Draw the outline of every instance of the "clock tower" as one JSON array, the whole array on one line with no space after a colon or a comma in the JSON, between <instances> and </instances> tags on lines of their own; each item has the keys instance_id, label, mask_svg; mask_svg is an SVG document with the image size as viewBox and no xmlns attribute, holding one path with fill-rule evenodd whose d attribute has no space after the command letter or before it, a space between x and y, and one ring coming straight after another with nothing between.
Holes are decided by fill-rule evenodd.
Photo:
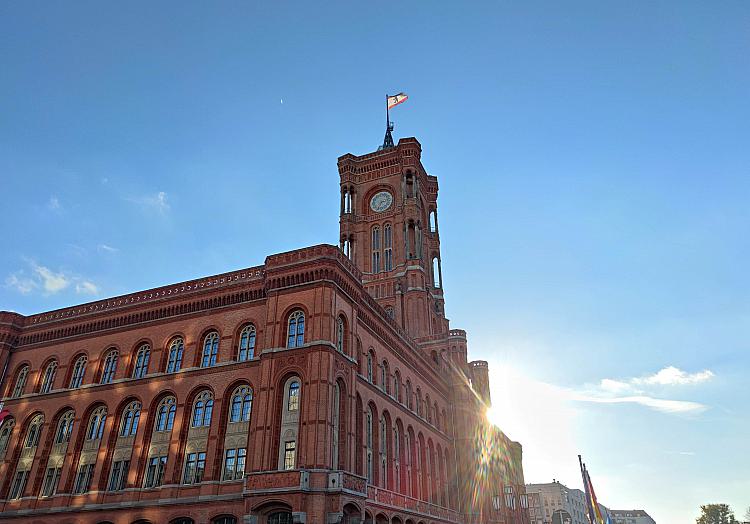
<instances>
[{"instance_id":1,"label":"clock tower","mask_svg":"<svg viewBox=\"0 0 750 524\"><path fill-rule=\"evenodd\" d=\"M421 162L421 144L414 138L403 138L395 146L382 148L376 152L360 156L345 154L338 159L341 198L340 217L340 247L362 272L364 286L370 294L385 310L416 342L427 341L448 331L448 322L444 315L444 303L441 272L439 232L437 216L438 181L436 177L428 175Z\"/></svg>"}]
</instances>

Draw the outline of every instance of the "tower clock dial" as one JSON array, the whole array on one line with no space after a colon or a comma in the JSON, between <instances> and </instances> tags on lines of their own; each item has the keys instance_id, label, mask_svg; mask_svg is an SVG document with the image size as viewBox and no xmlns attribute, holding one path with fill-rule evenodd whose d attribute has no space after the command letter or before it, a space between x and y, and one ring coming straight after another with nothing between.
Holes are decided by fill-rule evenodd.
<instances>
[{"instance_id":1,"label":"tower clock dial","mask_svg":"<svg viewBox=\"0 0 750 524\"><path fill-rule=\"evenodd\" d=\"M386 191L380 191L373 196L370 201L370 205L371 209L375 212L382 212L390 208L393 202L393 198L390 192Z\"/></svg>"}]
</instances>

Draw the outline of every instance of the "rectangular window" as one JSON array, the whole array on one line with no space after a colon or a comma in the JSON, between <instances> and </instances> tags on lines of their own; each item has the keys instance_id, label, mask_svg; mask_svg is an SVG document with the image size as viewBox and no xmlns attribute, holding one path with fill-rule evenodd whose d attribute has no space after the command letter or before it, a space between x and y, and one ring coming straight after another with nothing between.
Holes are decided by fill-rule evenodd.
<instances>
[{"instance_id":1,"label":"rectangular window","mask_svg":"<svg viewBox=\"0 0 750 524\"><path fill-rule=\"evenodd\" d=\"M494 496L492 497L492 501L493 509L496 511L500 511L502 508L502 500L500 496Z\"/></svg>"},{"instance_id":2,"label":"rectangular window","mask_svg":"<svg viewBox=\"0 0 750 524\"><path fill-rule=\"evenodd\" d=\"M28 477L29 471L21 471L17 472L12 485L9 496L10 500L21 498L23 495Z\"/></svg>"},{"instance_id":3,"label":"rectangular window","mask_svg":"<svg viewBox=\"0 0 750 524\"><path fill-rule=\"evenodd\" d=\"M506 507L508 508L515 509L515 499L513 495L513 487L509 486L508 486L504 488L505 498Z\"/></svg>"},{"instance_id":4,"label":"rectangular window","mask_svg":"<svg viewBox=\"0 0 750 524\"><path fill-rule=\"evenodd\" d=\"M184 475L183 479L183 483L186 484L201 483L205 468L206 452L200 452L198 453L190 453L187 455Z\"/></svg>"},{"instance_id":5,"label":"rectangular window","mask_svg":"<svg viewBox=\"0 0 750 524\"><path fill-rule=\"evenodd\" d=\"M296 441L289 441L285 442L284 461L284 470L291 470L295 469L296 457Z\"/></svg>"},{"instance_id":6,"label":"rectangular window","mask_svg":"<svg viewBox=\"0 0 750 524\"><path fill-rule=\"evenodd\" d=\"M130 464L130 460L121 460L123 461L118 461L113 464L112 471L110 477L108 488L109 491L118 491L124 489L127 479Z\"/></svg>"},{"instance_id":7,"label":"rectangular window","mask_svg":"<svg viewBox=\"0 0 750 524\"><path fill-rule=\"evenodd\" d=\"M246 448L239 448L237 449L230 449L226 450L225 455L223 480L234 480L243 478L246 458Z\"/></svg>"},{"instance_id":8,"label":"rectangular window","mask_svg":"<svg viewBox=\"0 0 750 524\"><path fill-rule=\"evenodd\" d=\"M90 490L90 486L93 474L95 464L85 464L80 466L75 481L73 492L75 494L81 494L86 493Z\"/></svg>"},{"instance_id":9,"label":"rectangular window","mask_svg":"<svg viewBox=\"0 0 750 524\"><path fill-rule=\"evenodd\" d=\"M166 455L161 457L152 457L149 459L144 487L148 488L161 486L165 469L166 467L167 459Z\"/></svg>"},{"instance_id":10,"label":"rectangular window","mask_svg":"<svg viewBox=\"0 0 750 524\"><path fill-rule=\"evenodd\" d=\"M526 494L521 494L520 497L520 505L522 509L528 509L528 498Z\"/></svg>"},{"instance_id":11,"label":"rectangular window","mask_svg":"<svg viewBox=\"0 0 750 524\"><path fill-rule=\"evenodd\" d=\"M57 488L61 475L62 468L48 468L46 472L41 494L42 497L49 497L55 494L57 490Z\"/></svg>"}]
</instances>

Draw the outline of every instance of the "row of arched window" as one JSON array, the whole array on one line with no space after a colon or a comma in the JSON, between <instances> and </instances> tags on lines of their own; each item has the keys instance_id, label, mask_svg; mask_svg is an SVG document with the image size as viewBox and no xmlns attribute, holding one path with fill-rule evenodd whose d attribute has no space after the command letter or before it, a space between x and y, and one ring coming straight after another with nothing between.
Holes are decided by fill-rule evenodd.
<instances>
[{"instance_id":1,"label":"row of arched window","mask_svg":"<svg viewBox=\"0 0 750 524\"><path fill-rule=\"evenodd\" d=\"M368 479L368 483L409 496L447 507L452 505L449 488L449 479L452 475L449 449L442 446L421 432L416 432L411 425L405 427L399 418L392 422L390 415L386 409L378 417L376 407L370 402L363 411L362 401L358 395L356 408L358 421L364 419L364 430L357 429L357 441L364 454L357 458L356 473L364 475Z\"/></svg>"},{"instance_id":2,"label":"row of arched window","mask_svg":"<svg viewBox=\"0 0 750 524\"><path fill-rule=\"evenodd\" d=\"M418 385L413 392L410 378L405 381L405 391L402 393L402 379L398 369L391 375L388 363L385 359L378 365L379 377L376 376L374 351L370 349L367 354L365 376L369 383L377 386L384 392L440 430L447 431L448 427L447 413L444 408L440 410L437 401L431 402L429 393L423 398L421 389Z\"/></svg>"},{"instance_id":3,"label":"row of arched window","mask_svg":"<svg viewBox=\"0 0 750 524\"><path fill-rule=\"evenodd\" d=\"M106 352L92 383L109 384L117 377L120 360L120 353L118 349L112 348ZM236 351L236 361L245 361L254 359L256 355L256 327L252 324L247 324L240 330ZM301 347L305 342L305 316L303 310L296 310L290 313L287 322L287 348ZM151 365L151 347L147 342L138 346L129 375L133 379L140 379L155 371ZM218 332L212 331L203 337L198 365L202 367L211 367L217 364L220 337ZM180 371L183 366L185 343L183 338L179 336L169 341L163 372L174 373ZM57 360L53 359L45 364L35 389L39 393L47 393L55 389L55 382L59 365ZM75 390L84 384L88 363L88 355L80 354L75 360L70 372L67 388ZM30 370L30 365L22 365L15 373L10 398L17 398L25 393ZM339 346L343 352L344 338L343 332L339 338Z\"/></svg>"},{"instance_id":4,"label":"row of arched window","mask_svg":"<svg viewBox=\"0 0 750 524\"><path fill-rule=\"evenodd\" d=\"M187 429L181 477L181 483L188 484L202 482L206 466L207 433L200 430L212 426L214 403L213 393L208 388L191 395L192 401L190 411L186 416ZM150 445L144 446L146 456L141 457L142 469L141 485L145 488L154 488L162 485L167 464L175 455L168 452L177 409L177 399L172 395L166 395L156 405L152 418ZM109 437L111 462L105 484L110 492L125 489L131 466L131 457L134 439L140 428L142 406L139 400L129 400L123 407ZM236 435L248 434L253 403L253 390L248 383L234 387L228 402L225 433L228 440L232 436L232 445L224 450L221 480L236 480L244 477L247 447L237 447ZM91 491L98 450L104 437L108 414L107 406L100 405L92 408L79 435L77 448L79 457L70 488L75 495ZM39 497L50 497L63 488L58 486L68 445L73 435L75 411L68 408L56 416L52 436L52 447L44 458L47 462ZM279 469L296 469L296 448L300 405L300 379L292 376L284 383L281 428ZM14 456L35 458L45 421L44 414L35 414L29 422ZM18 460L8 490L8 499L16 499L24 496L33 462ZM0 458L4 455L15 427L15 420L9 416L0 427Z\"/></svg>"}]
</instances>

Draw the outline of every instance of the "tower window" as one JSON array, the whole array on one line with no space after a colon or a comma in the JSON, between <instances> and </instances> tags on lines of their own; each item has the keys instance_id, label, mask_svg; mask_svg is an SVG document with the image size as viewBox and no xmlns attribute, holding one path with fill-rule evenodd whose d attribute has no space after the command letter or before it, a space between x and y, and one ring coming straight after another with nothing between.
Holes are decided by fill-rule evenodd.
<instances>
[{"instance_id":1,"label":"tower window","mask_svg":"<svg viewBox=\"0 0 750 524\"><path fill-rule=\"evenodd\" d=\"M301 310L298 310L290 314L288 322L288 329L287 348L301 347L304 343L305 316Z\"/></svg>"},{"instance_id":2,"label":"tower window","mask_svg":"<svg viewBox=\"0 0 750 524\"><path fill-rule=\"evenodd\" d=\"M170 345L166 373L176 372L180 370L184 351L184 342L182 338L175 338Z\"/></svg>"},{"instance_id":3,"label":"tower window","mask_svg":"<svg viewBox=\"0 0 750 524\"><path fill-rule=\"evenodd\" d=\"M75 363L73 370L69 387L73 389L79 388L82 384L85 372L87 361L87 357L84 355L78 358Z\"/></svg>"},{"instance_id":4,"label":"tower window","mask_svg":"<svg viewBox=\"0 0 750 524\"><path fill-rule=\"evenodd\" d=\"M150 359L150 347L148 344L144 344L138 351L136 358L136 361L133 372L133 378L141 378L145 377L148 371L148 367Z\"/></svg>"},{"instance_id":5,"label":"tower window","mask_svg":"<svg viewBox=\"0 0 750 524\"><path fill-rule=\"evenodd\" d=\"M284 470L292 470L295 468L296 456L296 441L289 441L285 442L284 453Z\"/></svg>"},{"instance_id":6,"label":"tower window","mask_svg":"<svg viewBox=\"0 0 750 524\"><path fill-rule=\"evenodd\" d=\"M112 382L115 376L117 365L119 355L117 350L111 350L106 356L104 362L100 383L103 384L107 384Z\"/></svg>"},{"instance_id":7,"label":"tower window","mask_svg":"<svg viewBox=\"0 0 750 524\"><path fill-rule=\"evenodd\" d=\"M379 225L372 228L372 272L376 273L380 272L381 243L380 236L381 233Z\"/></svg>"},{"instance_id":8,"label":"tower window","mask_svg":"<svg viewBox=\"0 0 750 524\"><path fill-rule=\"evenodd\" d=\"M384 268L386 272L392 270L392 228L390 224L386 224L384 227Z\"/></svg>"},{"instance_id":9,"label":"tower window","mask_svg":"<svg viewBox=\"0 0 750 524\"><path fill-rule=\"evenodd\" d=\"M297 411L299 408L299 399L300 385L298 381L293 381L289 386L288 398L288 402L287 411Z\"/></svg>"},{"instance_id":10,"label":"tower window","mask_svg":"<svg viewBox=\"0 0 750 524\"><path fill-rule=\"evenodd\" d=\"M193 410L192 427L208 427L211 423L212 413L214 402L212 396L209 391L205 391L198 396Z\"/></svg>"},{"instance_id":11,"label":"tower window","mask_svg":"<svg viewBox=\"0 0 750 524\"><path fill-rule=\"evenodd\" d=\"M53 361L49 363L45 369L40 389L40 393L46 393L51 391L53 386L57 368L57 361Z\"/></svg>"},{"instance_id":12,"label":"tower window","mask_svg":"<svg viewBox=\"0 0 750 524\"><path fill-rule=\"evenodd\" d=\"M201 362L201 367L210 367L216 365L218 351L219 339L218 333L212 332L207 335L204 340L204 344Z\"/></svg>"},{"instance_id":13,"label":"tower window","mask_svg":"<svg viewBox=\"0 0 750 524\"><path fill-rule=\"evenodd\" d=\"M243 328L240 334L239 350L238 355L238 361L244 361L254 359L254 353L256 341L256 328L251 324Z\"/></svg>"}]
</instances>

